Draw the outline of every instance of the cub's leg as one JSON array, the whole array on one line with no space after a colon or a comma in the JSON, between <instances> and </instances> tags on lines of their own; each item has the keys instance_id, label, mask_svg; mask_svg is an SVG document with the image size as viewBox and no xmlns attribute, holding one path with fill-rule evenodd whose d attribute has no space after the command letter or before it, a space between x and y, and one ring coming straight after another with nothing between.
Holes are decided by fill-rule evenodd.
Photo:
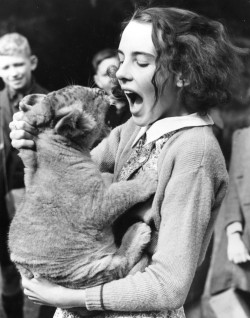
<instances>
[{"instance_id":1,"label":"cub's leg","mask_svg":"<svg viewBox=\"0 0 250 318\"><path fill-rule=\"evenodd\" d=\"M84 286L85 288L97 285L121 278L127 275L133 267L139 263L142 257L144 249L150 241L151 235L151 229L146 223L142 222L138 222L129 227L123 238L120 246L114 254L107 255L106 257L101 258L94 263L92 262L87 270L87 274L83 274L83 269L86 273L86 267L80 268L78 273L74 272L74 276L76 273L77 275L74 282L76 289L76 286L80 288ZM145 268L145 257L143 263ZM140 267L138 270L142 269Z\"/></svg>"},{"instance_id":2,"label":"cub's leg","mask_svg":"<svg viewBox=\"0 0 250 318\"><path fill-rule=\"evenodd\" d=\"M155 193L157 186L157 171L149 170L151 171L146 171L140 176L132 180L122 181L112 184L107 190L100 201L98 210L99 209L100 213L93 213L91 217L93 223L97 228L101 228L113 223L116 219L126 211L136 204L140 202L144 202L148 199Z\"/></svg>"},{"instance_id":3,"label":"cub's leg","mask_svg":"<svg viewBox=\"0 0 250 318\"><path fill-rule=\"evenodd\" d=\"M137 222L128 228L127 232L125 233L120 246L115 255L121 257L121 259L125 258L125 260L121 262L120 267L121 265L121 276L124 276L130 272L131 273L142 269L146 267L147 263L147 257L142 258L143 252L150 241L151 237L151 229L146 223L142 222Z\"/></svg>"}]
</instances>

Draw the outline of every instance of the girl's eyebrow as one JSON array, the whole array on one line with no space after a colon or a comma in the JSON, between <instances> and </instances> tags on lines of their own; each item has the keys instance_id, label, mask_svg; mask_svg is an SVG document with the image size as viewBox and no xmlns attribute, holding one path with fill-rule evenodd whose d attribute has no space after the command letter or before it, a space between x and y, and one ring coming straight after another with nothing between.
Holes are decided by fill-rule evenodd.
<instances>
[{"instance_id":1,"label":"girl's eyebrow","mask_svg":"<svg viewBox=\"0 0 250 318\"><path fill-rule=\"evenodd\" d=\"M153 53L149 53L141 51L134 51L136 52L132 52L132 54L133 56L142 55L152 58L155 58L155 55ZM120 50L119 51L119 48L117 52L123 55L125 54Z\"/></svg>"}]
</instances>

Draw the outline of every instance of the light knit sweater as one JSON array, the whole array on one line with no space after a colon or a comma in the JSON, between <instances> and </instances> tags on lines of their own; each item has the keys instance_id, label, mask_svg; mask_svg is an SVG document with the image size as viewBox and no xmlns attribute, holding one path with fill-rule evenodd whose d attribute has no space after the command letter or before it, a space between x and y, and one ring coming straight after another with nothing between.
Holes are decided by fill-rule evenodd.
<instances>
[{"instance_id":1,"label":"light knit sweater","mask_svg":"<svg viewBox=\"0 0 250 318\"><path fill-rule=\"evenodd\" d=\"M226 191L228 182L228 177L223 156L216 139L213 134L211 126L205 126L189 127L183 127L167 140L158 159L158 185L148 220L152 218L159 233L157 246L151 263L143 273L139 272L121 279L107 283L103 286L103 304L106 310L119 311L162 311L180 308L184 303L197 267L203 261L208 244L211 237L215 220ZM92 151L93 160L100 166L101 171L114 173L115 179L128 158L132 150L132 145L140 129L130 120L125 124L113 130L108 138ZM86 305L88 310L102 310L101 287L97 286L86 290Z\"/></svg>"}]
</instances>

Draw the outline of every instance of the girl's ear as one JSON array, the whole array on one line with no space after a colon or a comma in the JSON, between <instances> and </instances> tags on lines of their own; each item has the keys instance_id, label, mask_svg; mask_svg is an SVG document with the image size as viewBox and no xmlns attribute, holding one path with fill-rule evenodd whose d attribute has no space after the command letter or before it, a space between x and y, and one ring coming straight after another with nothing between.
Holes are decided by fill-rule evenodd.
<instances>
[{"instance_id":1,"label":"girl's ear","mask_svg":"<svg viewBox=\"0 0 250 318\"><path fill-rule=\"evenodd\" d=\"M178 73L176 76L176 86L180 88L187 86L191 83L190 82L188 79L184 79L184 78L181 73Z\"/></svg>"},{"instance_id":2,"label":"girl's ear","mask_svg":"<svg viewBox=\"0 0 250 318\"><path fill-rule=\"evenodd\" d=\"M31 70L34 71L37 67L38 63L38 59L36 55L31 55L30 58L31 66Z\"/></svg>"}]
</instances>

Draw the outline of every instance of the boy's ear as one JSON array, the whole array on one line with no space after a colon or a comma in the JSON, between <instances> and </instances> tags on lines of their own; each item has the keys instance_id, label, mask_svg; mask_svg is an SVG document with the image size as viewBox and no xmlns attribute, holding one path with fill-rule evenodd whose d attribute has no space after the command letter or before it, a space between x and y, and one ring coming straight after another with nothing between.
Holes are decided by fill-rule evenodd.
<instances>
[{"instance_id":1,"label":"boy's ear","mask_svg":"<svg viewBox=\"0 0 250 318\"><path fill-rule=\"evenodd\" d=\"M38 59L36 55L31 55L30 58L31 66L31 70L34 71L37 67L38 63Z\"/></svg>"},{"instance_id":2,"label":"boy's ear","mask_svg":"<svg viewBox=\"0 0 250 318\"><path fill-rule=\"evenodd\" d=\"M56 113L56 117L60 118L55 126L55 133L59 134L68 138L72 138L85 135L88 131L89 132L96 127L96 122L94 118L89 114L82 110L82 106L78 101L70 106L64 107Z\"/></svg>"},{"instance_id":3,"label":"boy's ear","mask_svg":"<svg viewBox=\"0 0 250 318\"><path fill-rule=\"evenodd\" d=\"M181 73L178 73L176 76L175 82L176 80L176 86L180 88L187 86L190 84L190 81L184 77Z\"/></svg>"}]
</instances>

